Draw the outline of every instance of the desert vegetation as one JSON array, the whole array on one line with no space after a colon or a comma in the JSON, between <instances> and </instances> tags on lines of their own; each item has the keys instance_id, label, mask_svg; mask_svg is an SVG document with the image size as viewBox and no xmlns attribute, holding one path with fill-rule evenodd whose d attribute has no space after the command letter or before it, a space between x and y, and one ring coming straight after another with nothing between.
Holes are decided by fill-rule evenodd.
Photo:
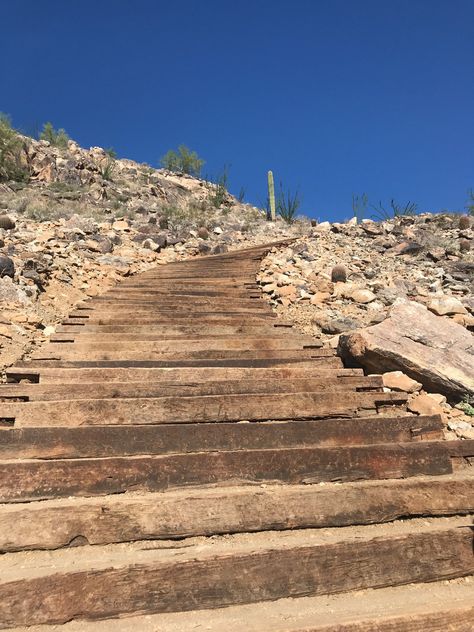
<instances>
[{"instance_id":1,"label":"desert vegetation","mask_svg":"<svg viewBox=\"0 0 474 632\"><path fill-rule=\"evenodd\" d=\"M182 144L178 148L177 150L168 150L166 154L161 158L160 163L162 167L170 171L189 175L199 177L205 162L204 160L200 158L196 152L191 150L186 146Z\"/></svg>"},{"instance_id":2,"label":"desert vegetation","mask_svg":"<svg viewBox=\"0 0 474 632\"><path fill-rule=\"evenodd\" d=\"M25 181L28 177L28 171L26 167L22 162L21 158L22 142L20 135L12 126L10 117L6 114L0 113L0 180L4 180Z\"/></svg>"}]
</instances>

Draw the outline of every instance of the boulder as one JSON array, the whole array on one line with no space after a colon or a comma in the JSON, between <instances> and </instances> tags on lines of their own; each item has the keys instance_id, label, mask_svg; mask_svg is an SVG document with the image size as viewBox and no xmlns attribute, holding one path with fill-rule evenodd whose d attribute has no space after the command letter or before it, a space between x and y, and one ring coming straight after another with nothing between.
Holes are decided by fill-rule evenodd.
<instances>
[{"instance_id":1,"label":"boulder","mask_svg":"<svg viewBox=\"0 0 474 632\"><path fill-rule=\"evenodd\" d=\"M384 386L396 391L402 391L411 393L420 390L422 386L422 384L411 378L402 372L400 371L392 371L390 372L384 373L382 377Z\"/></svg>"},{"instance_id":2,"label":"boulder","mask_svg":"<svg viewBox=\"0 0 474 632\"><path fill-rule=\"evenodd\" d=\"M326 221L325 221L318 224L314 227L314 231L321 232L326 232L330 230L331 229L331 225L330 222Z\"/></svg>"},{"instance_id":3,"label":"boulder","mask_svg":"<svg viewBox=\"0 0 474 632\"><path fill-rule=\"evenodd\" d=\"M0 278L7 277L14 278L15 268L14 263L12 259L6 256L0 255Z\"/></svg>"},{"instance_id":4,"label":"boulder","mask_svg":"<svg viewBox=\"0 0 474 632\"><path fill-rule=\"evenodd\" d=\"M412 412L422 415L428 415L441 414L445 411L442 406L437 399L437 398L427 393L420 393L413 399L408 403L408 409Z\"/></svg>"},{"instance_id":5,"label":"boulder","mask_svg":"<svg viewBox=\"0 0 474 632\"><path fill-rule=\"evenodd\" d=\"M355 302L361 304L366 304L374 301L376 297L374 293L367 289L356 289L350 294L350 298Z\"/></svg>"},{"instance_id":6,"label":"boulder","mask_svg":"<svg viewBox=\"0 0 474 632\"><path fill-rule=\"evenodd\" d=\"M467 310L460 301L456 298L452 296L444 296L439 298L433 299L428 306L428 309L438 315L467 314Z\"/></svg>"},{"instance_id":7,"label":"boulder","mask_svg":"<svg viewBox=\"0 0 474 632\"><path fill-rule=\"evenodd\" d=\"M408 241L404 241L391 248L387 251L396 255L404 255L408 254L413 255L418 253L423 249L422 245L416 242Z\"/></svg>"},{"instance_id":8,"label":"boulder","mask_svg":"<svg viewBox=\"0 0 474 632\"><path fill-rule=\"evenodd\" d=\"M474 344L472 335L468 330L448 319L441 318L433 314L420 304L399 299L392 308L389 317L379 324L340 337L338 351L350 366L361 365L372 373L400 370L423 385L425 389L455 397L474 394Z\"/></svg>"},{"instance_id":9,"label":"boulder","mask_svg":"<svg viewBox=\"0 0 474 632\"><path fill-rule=\"evenodd\" d=\"M334 335L334 334L338 334L356 329L360 327L360 323L356 320L351 318L342 316L333 318L324 317L315 317L312 322L319 327L323 333Z\"/></svg>"}]
</instances>

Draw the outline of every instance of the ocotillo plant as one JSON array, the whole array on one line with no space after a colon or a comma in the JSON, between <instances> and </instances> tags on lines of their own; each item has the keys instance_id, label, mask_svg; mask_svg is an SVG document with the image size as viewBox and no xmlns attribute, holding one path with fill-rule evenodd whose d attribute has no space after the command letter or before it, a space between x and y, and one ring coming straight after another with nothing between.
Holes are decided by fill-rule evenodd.
<instances>
[{"instance_id":1,"label":"ocotillo plant","mask_svg":"<svg viewBox=\"0 0 474 632\"><path fill-rule=\"evenodd\" d=\"M271 170L268 173L268 194L271 217L271 221L275 221L276 217L276 207L275 200L274 183L273 174Z\"/></svg>"}]
</instances>

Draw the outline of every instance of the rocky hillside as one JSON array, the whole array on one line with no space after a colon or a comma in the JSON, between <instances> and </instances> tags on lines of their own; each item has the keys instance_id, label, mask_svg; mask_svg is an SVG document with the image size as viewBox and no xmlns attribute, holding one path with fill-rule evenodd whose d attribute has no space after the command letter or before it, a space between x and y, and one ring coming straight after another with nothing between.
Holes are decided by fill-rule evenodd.
<instances>
[{"instance_id":1,"label":"rocky hillside","mask_svg":"<svg viewBox=\"0 0 474 632\"><path fill-rule=\"evenodd\" d=\"M161 263L193 256L221 252L244 245L274 240L306 230L300 222L289 229L282 221L269 225L260 209L240 202L221 187L192 177L155 169L129 160L116 159L100 148L83 149L71 140L63 150L46 142L23 137L21 163L29 175L28 181L0 182L0 366L4 367L13 363L48 336L54 326L78 301L101 292L122 278Z\"/></svg>"},{"instance_id":2,"label":"rocky hillside","mask_svg":"<svg viewBox=\"0 0 474 632\"><path fill-rule=\"evenodd\" d=\"M364 221L359 225L352 222L341 224L324 222L313 228L311 234L303 237L285 249L271 255L265 260L260 278L263 289L278 310L296 320L304 331L333 344L337 342L332 336L383 321L388 316L391 306L399 298L404 297L427 306L432 312L450 318L465 327L474 330L474 231L469 216L424 214L419 216L405 216L384 222Z\"/></svg>"},{"instance_id":3,"label":"rocky hillside","mask_svg":"<svg viewBox=\"0 0 474 632\"><path fill-rule=\"evenodd\" d=\"M259 280L268 299L281 316L295 322L301 330L320 339L326 344L338 348L346 363L364 367L368 373L384 373L386 389L405 390L413 393L409 408L412 412L444 415L448 430L463 438L474 438L474 253L474 232L471 218L467 216L426 214L418 216L404 216L383 222L364 221L359 225L352 221L344 224L326 222L312 228L311 234L302 237L287 247L271 253L263 262Z\"/></svg>"}]
</instances>

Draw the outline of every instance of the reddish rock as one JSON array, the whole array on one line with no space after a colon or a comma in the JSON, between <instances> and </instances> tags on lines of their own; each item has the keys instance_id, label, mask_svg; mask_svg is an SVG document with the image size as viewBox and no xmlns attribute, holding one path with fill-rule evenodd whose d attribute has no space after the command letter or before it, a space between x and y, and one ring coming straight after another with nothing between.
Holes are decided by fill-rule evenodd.
<instances>
[{"instance_id":1,"label":"reddish rock","mask_svg":"<svg viewBox=\"0 0 474 632\"><path fill-rule=\"evenodd\" d=\"M471 332L450 320L436 316L419 303L401 301L394 304L389 317L379 324L348 335L341 335L338 350L348 364L361 365L371 372L382 373L392 370L401 370L410 377L422 383L426 389L457 397L474 393L474 348Z\"/></svg>"},{"instance_id":2,"label":"reddish rock","mask_svg":"<svg viewBox=\"0 0 474 632\"><path fill-rule=\"evenodd\" d=\"M426 393L419 394L408 403L408 409L412 412L422 415L442 414L444 410L438 401L436 401L436 398Z\"/></svg>"},{"instance_id":3,"label":"reddish rock","mask_svg":"<svg viewBox=\"0 0 474 632\"><path fill-rule=\"evenodd\" d=\"M402 391L411 393L420 390L423 385L405 374L401 371L391 371L383 374L383 382L384 386L397 391Z\"/></svg>"}]
</instances>

